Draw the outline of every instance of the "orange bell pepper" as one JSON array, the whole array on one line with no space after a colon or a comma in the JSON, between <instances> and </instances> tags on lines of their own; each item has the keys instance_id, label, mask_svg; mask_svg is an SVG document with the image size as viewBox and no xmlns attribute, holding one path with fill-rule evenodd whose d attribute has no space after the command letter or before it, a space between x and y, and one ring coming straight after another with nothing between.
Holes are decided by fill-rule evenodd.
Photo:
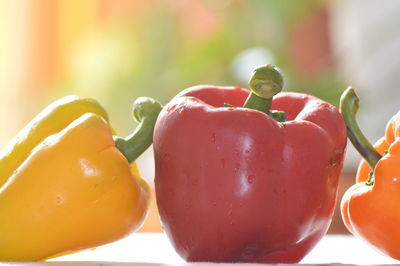
<instances>
[{"instance_id":1,"label":"orange bell pepper","mask_svg":"<svg viewBox=\"0 0 400 266\"><path fill-rule=\"evenodd\" d=\"M382 253L396 259L400 259L400 213L399 209L400 195L400 112L393 116L387 125L385 135L372 146L361 132L355 120L355 115L357 111L359 101L353 89L350 88L342 94L340 109L343 115L348 128L348 134L349 138L355 147L365 159L361 161L357 173L356 184L349 188L344 195L341 202L341 211L343 220L346 226L351 233L360 238L365 240Z\"/></svg>"},{"instance_id":2,"label":"orange bell pepper","mask_svg":"<svg viewBox=\"0 0 400 266\"><path fill-rule=\"evenodd\" d=\"M134 105L134 116L140 123L135 132L126 138L115 137L111 128L107 121L107 115L98 103L92 100L73 97L66 97L52 104L36 117L0 152L0 173L2 174L0 182L0 261L35 261L101 245L117 240L136 230L142 223L147 214L150 192L147 183L140 177L135 164L131 164L151 143L155 121L161 108L160 104L148 98L139 98Z\"/></svg>"}]
</instances>

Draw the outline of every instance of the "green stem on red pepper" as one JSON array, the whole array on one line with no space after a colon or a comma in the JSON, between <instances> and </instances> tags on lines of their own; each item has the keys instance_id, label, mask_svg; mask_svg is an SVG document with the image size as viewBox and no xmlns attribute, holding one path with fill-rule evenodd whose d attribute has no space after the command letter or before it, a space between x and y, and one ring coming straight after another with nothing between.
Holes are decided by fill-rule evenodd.
<instances>
[{"instance_id":1,"label":"green stem on red pepper","mask_svg":"<svg viewBox=\"0 0 400 266\"><path fill-rule=\"evenodd\" d=\"M269 64L270 65L265 65L255 69L251 78L248 85L251 92L248 97L243 107L258 110L265 113L269 115L279 122L282 122L286 120L285 113L280 111L270 111L272 103L273 96L277 94L282 90L283 86L283 77L278 68L274 66Z\"/></svg>"},{"instance_id":2,"label":"green stem on red pepper","mask_svg":"<svg viewBox=\"0 0 400 266\"><path fill-rule=\"evenodd\" d=\"M347 127L349 140L351 141L353 145L360 154L366 161L373 170L377 162L381 159L381 155L375 150L373 146L364 135L358 125L355 118L357 112L359 107L359 99L356 94L353 88L349 87L342 95L340 99L340 105L339 109L345 121ZM373 175L371 174L366 184L373 184Z\"/></svg>"},{"instance_id":3,"label":"green stem on red pepper","mask_svg":"<svg viewBox=\"0 0 400 266\"><path fill-rule=\"evenodd\" d=\"M133 105L133 117L139 124L136 128L132 134L124 138L116 136L114 139L116 146L126 158L130 163L136 160L138 156L142 154L152 143L153 139L153 134L155 123L160 112L162 108L160 103L151 98L143 97L139 97Z\"/></svg>"}]
</instances>

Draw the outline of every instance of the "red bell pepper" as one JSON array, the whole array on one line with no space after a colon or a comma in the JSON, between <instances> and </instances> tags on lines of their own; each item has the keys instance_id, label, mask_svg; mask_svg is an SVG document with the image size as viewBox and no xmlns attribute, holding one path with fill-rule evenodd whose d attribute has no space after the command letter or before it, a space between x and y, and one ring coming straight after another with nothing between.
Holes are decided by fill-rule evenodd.
<instances>
[{"instance_id":1,"label":"red bell pepper","mask_svg":"<svg viewBox=\"0 0 400 266\"><path fill-rule=\"evenodd\" d=\"M283 87L283 79L277 68L270 65L257 68L249 84L252 93L242 88L206 86L198 86L187 89L178 95L163 108L156 123L154 135L154 149L156 169L155 182L157 202L164 229L178 253L187 261L287 263L300 261L326 233L331 221L336 201L338 180L342 167L346 142L346 128L341 115L334 106L312 96L298 93L282 93L271 99Z\"/></svg>"}]
</instances>

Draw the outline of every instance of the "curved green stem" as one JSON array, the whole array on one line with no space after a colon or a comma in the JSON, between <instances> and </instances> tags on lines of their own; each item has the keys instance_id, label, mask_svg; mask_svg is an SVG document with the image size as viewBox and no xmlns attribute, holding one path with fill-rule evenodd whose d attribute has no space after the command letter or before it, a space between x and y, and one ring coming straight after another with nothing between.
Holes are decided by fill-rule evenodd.
<instances>
[{"instance_id":1,"label":"curved green stem","mask_svg":"<svg viewBox=\"0 0 400 266\"><path fill-rule=\"evenodd\" d=\"M373 170L377 162L381 159L381 155L376 151L372 145L363 134L356 121L355 117L359 107L359 99L356 94L353 88L349 87L342 95L340 99L340 111L345 121L348 131L348 137L356 149L366 161ZM370 177L369 181L371 181L373 177Z\"/></svg>"},{"instance_id":2,"label":"curved green stem","mask_svg":"<svg viewBox=\"0 0 400 266\"><path fill-rule=\"evenodd\" d=\"M153 138L153 134L155 123L157 119L158 115L162 108L161 104L153 99L146 97L139 97L135 102L133 106L133 116L139 124L136 128L132 134L124 138L118 137L119 136L114 137L115 145L127 159L130 163L134 161L152 144Z\"/></svg>"},{"instance_id":3,"label":"curved green stem","mask_svg":"<svg viewBox=\"0 0 400 266\"><path fill-rule=\"evenodd\" d=\"M258 110L263 112L271 116L275 119L283 120L285 116L283 112L277 112L275 111L273 115L270 110L272 103L273 96L277 94L282 90L283 86L283 77L278 68L274 66L269 64L270 65L265 65L255 69L251 78L248 85L251 92L245 102L243 107Z\"/></svg>"}]
</instances>

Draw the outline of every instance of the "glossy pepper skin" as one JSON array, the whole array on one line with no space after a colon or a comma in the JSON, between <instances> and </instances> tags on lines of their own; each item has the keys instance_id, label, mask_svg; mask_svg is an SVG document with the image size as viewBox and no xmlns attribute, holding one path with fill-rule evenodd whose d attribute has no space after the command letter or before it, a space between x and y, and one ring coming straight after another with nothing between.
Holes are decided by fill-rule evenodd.
<instances>
[{"instance_id":1,"label":"glossy pepper skin","mask_svg":"<svg viewBox=\"0 0 400 266\"><path fill-rule=\"evenodd\" d=\"M335 107L312 96L295 93L281 93L273 98L272 109L286 112L287 122L278 122L264 112L248 108L223 106L243 106L252 97L247 89L230 87L196 86L183 91L163 108L156 123L154 135L154 149L156 170L155 181L157 202L164 229L178 254L188 261L287 263L300 261L325 234L331 221L336 200L338 178L342 168L346 139L346 129L341 116Z\"/></svg>"},{"instance_id":2,"label":"glossy pepper skin","mask_svg":"<svg viewBox=\"0 0 400 266\"><path fill-rule=\"evenodd\" d=\"M115 144L126 141L113 136L105 111L96 101L73 96L61 99L48 107L36 117L2 150L0 161L1 182L0 191L0 261L35 261L101 245L122 238L139 227L146 216L149 197L149 187L140 176L135 164L131 164ZM143 116L156 116L161 107L157 110L145 111L150 113ZM137 105L146 104L142 99ZM150 137L153 132L150 127Z\"/></svg>"},{"instance_id":3,"label":"glossy pepper skin","mask_svg":"<svg viewBox=\"0 0 400 266\"><path fill-rule=\"evenodd\" d=\"M400 195L400 113L398 113L391 118L386 127L385 136L378 140L373 148L366 140L359 130L354 121L346 121L349 127L349 132L355 132L352 142L365 159L361 161L358 170L355 184L347 190L342 199L341 204L341 211L343 220L348 230L356 236L366 241L382 253L399 260L400 258L400 213L399 209ZM355 115L358 108L358 99L353 89L349 88L342 96L342 101L341 110L345 118Z\"/></svg>"}]
</instances>

